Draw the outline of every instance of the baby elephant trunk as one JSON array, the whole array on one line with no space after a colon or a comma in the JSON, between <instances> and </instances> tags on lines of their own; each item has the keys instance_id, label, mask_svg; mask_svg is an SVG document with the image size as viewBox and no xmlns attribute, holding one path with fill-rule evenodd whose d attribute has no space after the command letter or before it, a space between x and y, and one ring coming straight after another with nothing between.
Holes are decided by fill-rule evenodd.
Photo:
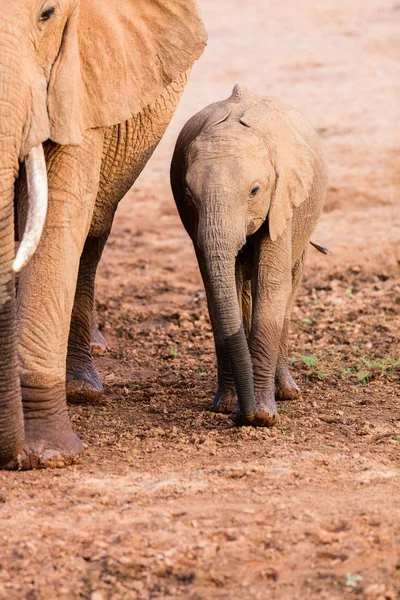
<instances>
[{"instance_id":1,"label":"baby elephant trunk","mask_svg":"<svg viewBox=\"0 0 400 600\"><path fill-rule=\"evenodd\" d=\"M199 260L206 289L209 309L213 324L216 343L223 346L226 350L229 358L238 397L241 414L246 423L251 423L256 413L252 366L252 362L245 334L237 296L235 276L235 265L237 252L230 242L222 240L220 236L215 240L207 240L201 235L198 244L200 251Z\"/></svg>"}]
</instances>

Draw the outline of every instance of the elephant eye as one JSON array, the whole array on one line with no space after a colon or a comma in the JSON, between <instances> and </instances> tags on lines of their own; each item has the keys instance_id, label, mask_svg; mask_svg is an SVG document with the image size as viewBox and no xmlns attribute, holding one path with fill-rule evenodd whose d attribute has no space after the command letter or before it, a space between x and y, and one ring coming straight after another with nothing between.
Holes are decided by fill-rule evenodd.
<instances>
[{"instance_id":1,"label":"elephant eye","mask_svg":"<svg viewBox=\"0 0 400 600\"><path fill-rule=\"evenodd\" d=\"M55 7L51 7L43 11L40 16L40 22L48 21L54 13L55 11Z\"/></svg>"},{"instance_id":2,"label":"elephant eye","mask_svg":"<svg viewBox=\"0 0 400 600\"><path fill-rule=\"evenodd\" d=\"M186 186L185 190L185 194L187 198L192 199L193 197L191 191Z\"/></svg>"},{"instance_id":3,"label":"elephant eye","mask_svg":"<svg viewBox=\"0 0 400 600\"><path fill-rule=\"evenodd\" d=\"M256 186L251 190L250 195L252 197L256 196L260 190L260 187L258 186Z\"/></svg>"}]
</instances>

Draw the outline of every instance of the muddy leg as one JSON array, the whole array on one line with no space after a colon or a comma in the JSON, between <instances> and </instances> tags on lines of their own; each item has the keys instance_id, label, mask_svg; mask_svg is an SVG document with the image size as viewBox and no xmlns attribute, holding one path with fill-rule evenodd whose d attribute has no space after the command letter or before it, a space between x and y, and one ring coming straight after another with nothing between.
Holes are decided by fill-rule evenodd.
<instances>
[{"instance_id":1,"label":"muddy leg","mask_svg":"<svg viewBox=\"0 0 400 600\"><path fill-rule=\"evenodd\" d=\"M288 364L288 339L291 315L292 309L303 274L305 261L305 251L300 258L295 264L292 270L292 291L286 311L280 344L275 379L275 388L276 398L280 400L290 400L294 399L300 395L300 391L290 372Z\"/></svg>"},{"instance_id":2,"label":"muddy leg","mask_svg":"<svg viewBox=\"0 0 400 600\"><path fill-rule=\"evenodd\" d=\"M82 450L82 444L73 432L66 405L65 383L67 344L80 259L91 221L97 194L104 135L102 130L92 130L86 133L81 146L58 146L48 144L46 154L48 168L49 206L45 228L38 249L30 262L21 274L18 292L18 310L20 333L19 351L22 393L25 422L25 447L13 465L21 468L50 467L67 465L74 461Z\"/></svg>"},{"instance_id":3,"label":"muddy leg","mask_svg":"<svg viewBox=\"0 0 400 600\"><path fill-rule=\"evenodd\" d=\"M270 426L274 424L277 418L277 410L275 400L275 375L279 351L279 344L282 334L285 312L291 292L291 276L290 261L291 257L290 228L288 228L276 242L272 242L268 237L261 237L257 245L253 271L252 290L253 303L251 332L249 346L253 364L254 387L257 412L253 424L261 426ZM233 419L240 423L241 416L238 406L233 415Z\"/></svg>"},{"instance_id":4,"label":"muddy leg","mask_svg":"<svg viewBox=\"0 0 400 600\"><path fill-rule=\"evenodd\" d=\"M76 403L93 402L100 399L104 392L102 383L98 374L95 369L91 353L91 335L94 311L94 286L97 267L108 236L108 232L100 237L87 237L80 262L78 278L71 321L68 345L66 386L68 403Z\"/></svg>"},{"instance_id":5,"label":"muddy leg","mask_svg":"<svg viewBox=\"0 0 400 600\"><path fill-rule=\"evenodd\" d=\"M93 307L91 322L90 344L91 350L91 355L101 355L106 351L107 347L107 342L100 330L99 331L97 320L97 313L95 305Z\"/></svg>"}]
</instances>

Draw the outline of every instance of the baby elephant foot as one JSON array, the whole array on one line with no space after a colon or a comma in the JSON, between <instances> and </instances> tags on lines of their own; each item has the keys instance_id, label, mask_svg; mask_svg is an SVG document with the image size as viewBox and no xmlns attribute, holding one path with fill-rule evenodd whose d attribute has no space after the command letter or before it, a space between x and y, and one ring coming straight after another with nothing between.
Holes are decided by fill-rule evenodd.
<instances>
[{"instance_id":1,"label":"baby elephant foot","mask_svg":"<svg viewBox=\"0 0 400 600\"><path fill-rule=\"evenodd\" d=\"M207 410L218 413L230 414L234 408L237 402L237 396L235 391L230 389L226 389L224 390L218 390L211 405L210 405Z\"/></svg>"},{"instance_id":2,"label":"baby elephant foot","mask_svg":"<svg viewBox=\"0 0 400 600\"><path fill-rule=\"evenodd\" d=\"M71 370L67 370L66 387L67 401L71 404L76 404L95 403L103 399L104 395L104 389L99 376L92 365L90 367Z\"/></svg>"},{"instance_id":3,"label":"baby elephant foot","mask_svg":"<svg viewBox=\"0 0 400 600\"><path fill-rule=\"evenodd\" d=\"M277 422L278 416L277 409L274 397L271 398L271 394L256 393L255 397L256 403L256 411L254 415L249 417L244 416L240 410L239 405L236 405L235 409L231 415L231 420L236 424L240 426L268 427L272 427Z\"/></svg>"},{"instance_id":4,"label":"baby elephant foot","mask_svg":"<svg viewBox=\"0 0 400 600\"><path fill-rule=\"evenodd\" d=\"M101 355L105 353L107 349L107 342L103 335L95 324L91 329L91 336L90 347L92 355Z\"/></svg>"},{"instance_id":5,"label":"baby elephant foot","mask_svg":"<svg viewBox=\"0 0 400 600\"><path fill-rule=\"evenodd\" d=\"M291 374L287 365L283 365L277 368L276 376L275 381L275 394L277 399L282 401L287 400L293 400L300 396L300 390L294 380Z\"/></svg>"},{"instance_id":6,"label":"baby elephant foot","mask_svg":"<svg viewBox=\"0 0 400 600\"><path fill-rule=\"evenodd\" d=\"M83 450L83 445L81 441L73 432L70 426L59 429L52 423L44 423L38 424L38 419L25 422L25 441L23 449L19 455L9 463L5 468L9 470L25 470L49 468L59 468L71 465L77 461Z\"/></svg>"}]
</instances>

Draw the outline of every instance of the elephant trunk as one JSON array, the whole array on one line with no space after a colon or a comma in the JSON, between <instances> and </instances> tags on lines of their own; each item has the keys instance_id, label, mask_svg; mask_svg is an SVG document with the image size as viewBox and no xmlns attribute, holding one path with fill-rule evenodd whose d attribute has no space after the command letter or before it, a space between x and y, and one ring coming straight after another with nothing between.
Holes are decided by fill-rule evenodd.
<instances>
[{"instance_id":1,"label":"elephant trunk","mask_svg":"<svg viewBox=\"0 0 400 600\"><path fill-rule=\"evenodd\" d=\"M25 159L30 199L26 225L27 237L22 240L16 262L14 264L15 242L14 211L15 182L19 173L21 152L26 134L31 122L30 106L27 100L28 96L26 84L15 75L20 72L14 62L14 48L7 45L11 35L3 34L0 49L1 62L0 67L1 78L0 93L0 468L6 464L21 451L24 440L24 428L20 385L18 373L17 352L17 332L14 271L18 271L29 259L37 245L44 222L45 208L43 210L45 197L42 190L44 186L43 169L44 161L38 155L44 155L41 146L28 153ZM40 205L39 216L37 209Z\"/></svg>"},{"instance_id":2,"label":"elephant trunk","mask_svg":"<svg viewBox=\"0 0 400 600\"><path fill-rule=\"evenodd\" d=\"M0 309L0 468L18 454L22 447L24 438L22 407L17 365L17 344L15 298L15 284L12 266L14 255L14 190L15 172L13 168L5 169L0 167Z\"/></svg>"},{"instance_id":3,"label":"elephant trunk","mask_svg":"<svg viewBox=\"0 0 400 600\"><path fill-rule=\"evenodd\" d=\"M210 219L201 219L199 224L197 240L201 255L201 268L205 282L208 303L213 322L214 334L218 340L226 349L229 358L238 397L240 410L247 423L252 421L256 412L252 366L252 362L245 333L237 295L235 275L236 256L244 241L236 243L237 235L222 223L216 223L215 217Z\"/></svg>"}]
</instances>

